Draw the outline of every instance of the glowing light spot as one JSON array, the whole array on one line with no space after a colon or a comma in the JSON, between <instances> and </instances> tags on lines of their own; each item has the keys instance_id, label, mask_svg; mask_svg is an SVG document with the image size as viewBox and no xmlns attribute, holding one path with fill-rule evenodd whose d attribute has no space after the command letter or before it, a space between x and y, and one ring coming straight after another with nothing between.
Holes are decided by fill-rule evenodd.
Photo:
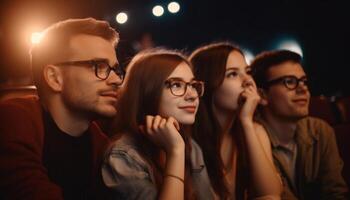
<instances>
[{"instance_id":1,"label":"glowing light spot","mask_svg":"<svg viewBox=\"0 0 350 200\"><path fill-rule=\"evenodd\" d=\"M35 32L31 34L31 40L32 44L36 44L40 43L41 40L43 36L43 33L39 32Z\"/></svg>"},{"instance_id":2,"label":"glowing light spot","mask_svg":"<svg viewBox=\"0 0 350 200\"><path fill-rule=\"evenodd\" d=\"M126 13L122 12L120 12L120 13L116 15L116 19L117 23L122 24L126 23L128 19L128 15Z\"/></svg>"},{"instance_id":3,"label":"glowing light spot","mask_svg":"<svg viewBox=\"0 0 350 200\"><path fill-rule=\"evenodd\" d=\"M283 49L287 50L292 51L299 54L299 55L303 56L303 52L300 45L299 44L299 43L294 40L284 40L286 41L282 41L278 46L277 49Z\"/></svg>"},{"instance_id":4,"label":"glowing light spot","mask_svg":"<svg viewBox=\"0 0 350 200\"><path fill-rule=\"evenodd\" d=\"M168 4L168 11L171 13L175 13L179 12L180 8L180 7L179 3L175 2L172 2Z\"/></svg>"},{"instance_id":5,"label":"glowing light spot","mask_svg":"<svg viewBox=\"0 0 350 200\"><path fill-rule=\"evenodd\" d=\"M254 58L254 54L250 51L246 49L242 49L243 53L245 57L245 59L248 65L250 65Z\"/></svg>"},{"instance_id":6,"label":"glowing light spot","mask_svg":"<svg viewBox=\"0 0 350 200\"><path fill-rule=\"evenodd\" d=\"M164 13L164 8L162 7L163 6L157 5L153 7L152 12L154 16L159 17L163 15Z\"/></svg>"}]
</instances>

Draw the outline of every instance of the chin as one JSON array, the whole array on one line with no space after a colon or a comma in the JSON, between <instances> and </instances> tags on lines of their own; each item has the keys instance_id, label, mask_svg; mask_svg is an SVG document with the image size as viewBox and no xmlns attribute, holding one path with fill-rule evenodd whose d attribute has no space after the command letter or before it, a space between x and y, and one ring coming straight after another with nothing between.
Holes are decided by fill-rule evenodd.
<instances>
[{"instance_id":1,"label":"chin","mask_svg":"<svg viewBox=\"0 0 350 200\"><path fill-rule=\"evenodd\" d=\"M180 120L177 120L178 122L184 125L190 125L194 123L195 119L196 118L193 117L189 118L184 118Z\"/></svg>"},{"instance_id":2,"label":"chin","mask_svg":"<svg viewBox=\"0 0 350 200\"><path fill-rule=\"evenodd\" d=\"M115 107L113 106L109 106L104 108L99 109L98 114L103 117L113 117L115 116L117 112Z\"/></svg>"}]
</instances>

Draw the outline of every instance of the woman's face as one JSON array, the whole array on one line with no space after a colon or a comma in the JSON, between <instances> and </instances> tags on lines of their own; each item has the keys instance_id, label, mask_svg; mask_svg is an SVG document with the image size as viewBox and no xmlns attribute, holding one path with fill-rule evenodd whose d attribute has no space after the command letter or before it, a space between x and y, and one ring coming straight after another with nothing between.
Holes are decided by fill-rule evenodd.
<instances>
[{"instance_id":1,"label":"woman's face","mask_svg":"<svg viewBox=\"0 0 350 200\"><path fill-rule=\"evenodd\" d=\"M226 70L223 82L219 87L213 94L213 98L214 106L218 109L225 111L236 111L238 107L238 100L240 95L244 88L244 84L248 81L253 82L253 80L250 73L251 71L250 67L248 67L244 57L239 51L232 50L229 55L226 64Z\"/></svg>"},{"instance_id":2,"label":"woman's face","mask_svg":"<svg viewBox=\"0 0 350 200\"><path fill-rule=\"evenodd\" d=\"M196 113L198 108L199 100L198 93L195 88L191 87L192 86L184 83L194 83L194 76L188 64L182 61L167 78L164 85L160 101L159 112L158 114L163 117L174 117L179 123L184 124L190 124L194 123ZM182 92L186 90L185 94Z\"/></svg>"}]
</instances>

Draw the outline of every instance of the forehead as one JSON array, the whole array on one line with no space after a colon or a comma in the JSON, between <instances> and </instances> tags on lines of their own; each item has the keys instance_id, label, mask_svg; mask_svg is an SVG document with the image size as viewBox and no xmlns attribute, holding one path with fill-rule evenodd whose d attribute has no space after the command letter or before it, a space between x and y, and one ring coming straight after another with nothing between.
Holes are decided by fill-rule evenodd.
<instances>
[{"instance_id":1,"label":"forehead","mask_svg":"<svg viewBox=\"0 0 350 200\"><path fill-rule=\"evenodd\" d=\"M186 81L189 81L193 79L194 77L193 72L192 72L190 67L186 62L182 62L178 65L177 65L173 72L170 74L168 78L173 78L178 77L176 78L181 78Z\"/></svg>"},{"instance_id":2,"label":"forehead","mask_svg":"<svg viewBox=\"0 0 350 200\"><path fill-rule=\"evenodd\" d=\"M247 65L247 64L243 55L239 52L235 50L234 50L230 52L227 59L226 66L226 70L227 68L238 67L246 67Z\"/></svg>"},{"instance_id":3,"label":"forehead","mask_svg":"<svg viewBox=\"0 0 350 200\"><path fill-rule=\"evenodd\" d=\"M101 37L92 35L84 34L79 34L74 36L70 39L69 46L71 60L86 60L98 58L103 58L108 59L111 63L115 63L116 61L116 57L114 45L109 41Z\"/></svg>"},{"instance_id":4,"label":"forehead","mask_svg":"<svg viewBox=\"0 0 350 200\"><path fill-rule=\"evenodd\" d=\"M267 70L267 77L270 79L279 78L277 77L286 76L295 76L299 78L306 75L302 67L299 63L291 62L292 61L289 61L276 65L272 67Z\"/></svg>"}]
</instances>

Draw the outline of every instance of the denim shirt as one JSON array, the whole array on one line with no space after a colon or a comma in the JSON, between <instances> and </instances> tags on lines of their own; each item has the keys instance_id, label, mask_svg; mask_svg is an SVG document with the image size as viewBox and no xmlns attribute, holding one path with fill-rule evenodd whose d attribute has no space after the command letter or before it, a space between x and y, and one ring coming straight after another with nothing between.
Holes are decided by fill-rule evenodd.
<instances>
[{"instance_id":1,"label":"denim shirt","mask_svg":"<svg viewBox=\"0 0 350 200\"><path fill-rule=\"evenodd\" d=\"M133 139L127 136L124 136L114 143L113 147L106 157L102 169L102 176L105 184L114 191L115 199L119 199L132 200L137 199L152 200L157 199L158 191L155 182L153 171L150 165L141 155L138 150L133 141ZM192 147L191 156L193 188L198 198L202 200L210 200L215 198L215 193L211 186L206 167L204 163L202 152L198 144L193 139L191 143Z\"/></svg>"}]
</instances>

